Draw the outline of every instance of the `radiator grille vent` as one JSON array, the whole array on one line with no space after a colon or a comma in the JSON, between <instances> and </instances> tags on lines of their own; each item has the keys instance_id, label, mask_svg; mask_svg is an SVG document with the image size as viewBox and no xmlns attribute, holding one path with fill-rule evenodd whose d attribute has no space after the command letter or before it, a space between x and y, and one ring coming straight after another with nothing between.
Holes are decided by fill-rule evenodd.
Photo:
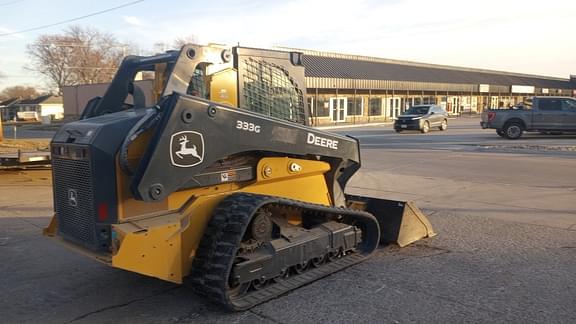
<instances>
[{"instance_id":1,"label":"radiator grille vent","mask_svg":"<svg viewBox=\"0 0 576 324\"><path fill-rule=\"evenodd\" d=\"M89 160L79 160L54 158L52 162L54 175L54 182L55 210L58 217L58 224L59 232L63 237L74 240L89 246L93 246L97 245L95 224L94 195L93 190L91 166Z\"/></svg>"}]
</instances>

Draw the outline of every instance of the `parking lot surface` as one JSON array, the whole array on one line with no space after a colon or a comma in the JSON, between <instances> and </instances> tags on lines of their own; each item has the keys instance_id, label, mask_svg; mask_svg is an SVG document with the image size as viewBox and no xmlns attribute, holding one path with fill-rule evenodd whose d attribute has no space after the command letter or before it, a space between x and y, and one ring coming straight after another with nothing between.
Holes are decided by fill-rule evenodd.
<instances>
[{"instance_id":1,"label":"parking lot surface","mask_svg":"<svg viewBox=\"0 0 576 324\"><path fill-rule=\"evenodd\" d=\"M57 244L40 234L52 214L50 170L0 171L0 306L0 323L338 323L361 322L374 323L443 322L524 323L576 323L576 201L576 154L568 148L576 146L576 135L553 136L529 135L517 141L502 140L492 132L479 129L476 118L451 120L447 132L397 134L387 125L333 130L358 137L361 142L363 168L350 182L347 192L392 199L413 200L428 216L439 235L404 248L383 245L370 259L245 312L229 313L195 295L187 288L105 266Z\"/></svg>"}]
</instances>

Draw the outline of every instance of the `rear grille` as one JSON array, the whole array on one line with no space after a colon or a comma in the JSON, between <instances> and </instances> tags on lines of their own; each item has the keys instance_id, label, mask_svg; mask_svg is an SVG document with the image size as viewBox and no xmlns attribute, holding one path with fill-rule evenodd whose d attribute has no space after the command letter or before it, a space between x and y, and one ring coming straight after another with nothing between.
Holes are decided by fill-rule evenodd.
<instances>
[{"instance_id":1,"label":"rear grille","mask_svg":"<svg viewBox=\"0 0 576 324\"><path fill-rule=\"evenodd\" d=\"M58 223L59 233L65 238L73 240L88 246L97 246L94 202L94 198L91 166L89 160L65 159L55 158L52 162L54 177L54 186L55 208L58 219Z\"/></svg>"}]
</instances>

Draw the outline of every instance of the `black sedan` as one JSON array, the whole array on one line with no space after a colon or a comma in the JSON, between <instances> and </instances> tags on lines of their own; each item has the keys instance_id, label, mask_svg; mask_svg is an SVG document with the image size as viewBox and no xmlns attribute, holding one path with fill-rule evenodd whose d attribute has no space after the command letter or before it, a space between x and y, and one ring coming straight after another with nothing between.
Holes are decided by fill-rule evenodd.
<instances>
[{"instance_id":1,"label":"black sedan","mask_svg":"<svg viewBox=\"0 0 576 324\"><path fill-rule=\"evenodd\" d=\"M439 130L443 131L447 129L448 123L448 115L446 111L439 106L435 105L418 105L416 106L412 106L397 118L394 123L394 128L396 132L400 132L404 130L418 130L426 134L432 127L438 127Z\"/></svg>"}]
</instances>

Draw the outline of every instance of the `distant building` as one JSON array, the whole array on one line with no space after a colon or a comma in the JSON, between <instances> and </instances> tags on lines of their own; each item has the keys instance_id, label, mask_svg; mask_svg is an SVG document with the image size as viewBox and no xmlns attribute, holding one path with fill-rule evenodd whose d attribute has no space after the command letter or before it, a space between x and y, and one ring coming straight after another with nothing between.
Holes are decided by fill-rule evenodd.
<instances>
[{"instance_id":1,"label":"distant building","mask_svg":"<svg viewBox=\"0 0 576 324\"><path fill-rule=\"evenodd\" d=\"M44 119L55 120L62 119L64 116L62 97L51 95L45 95L30 99L21 99L13 98L1 103L0 104L0 108L2 109L1 116L4 121L20 120L21 121L40 121Z\"/></svg>"},{"instance_id":2,"label":"distant building","mask_svg":"<svg viewBox=\"0 0 576 324\"><path fill-rule=\"evenodd\" d=\"M503 108L535 95L576 96L576 79L573 75L568 79L459 67L436 65L379 58L303 50L297 50L304 53L303 62L306 68L307 97L313 124L360 123L392 120L412 105L435 103L441 106L452 115L459 115L465 113L477 113L489 108Z\"/></svg>"},{"instance_id":3,"label":"distant building","mask_svg":"<svg viewBox=\"0 0 576 324\"><path fill-rule=\"evenodd\" d=\"M9 120L13 120L14 115L11 110L10 107L19 101L19 99L17 98L11 98L4 101L0 102L0 119L3 121Z\"/></svg>"}]
</instances>

